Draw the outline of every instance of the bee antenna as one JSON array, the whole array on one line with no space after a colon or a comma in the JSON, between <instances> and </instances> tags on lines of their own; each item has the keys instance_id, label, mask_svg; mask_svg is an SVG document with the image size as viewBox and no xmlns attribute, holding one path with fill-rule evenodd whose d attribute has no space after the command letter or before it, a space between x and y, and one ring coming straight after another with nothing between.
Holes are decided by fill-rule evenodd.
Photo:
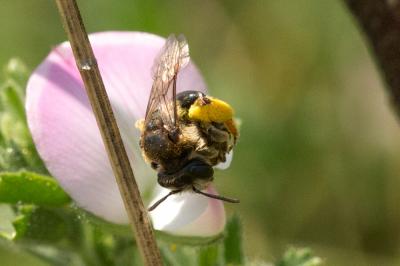
<instances>
[{"instance_id":1,"label":"bee antenna","mask_svg":"<svg viewBox=\"0 0 400 266\"><path fill-rule=\"evenodd\" d=\"M200 190L193 186L192 188L194 192L205 196L211 198L217 199L223 201L233 203L240 203L240 200L236 199L228 198L223 196L211 194L204 192Z\"/></svg>"},{"instance_id":2,"label":"bee antenna","mask_svg":"<svg viewBox=\"0 0 400 266\"><path fill-rule=\"evenodd\" d=\"M180 192L183 190L173 190L171 191L166 195L157 201L148 208L148 210L149 212L153 210L158 206L170 196Z\"/></svg>"}]
</instances>

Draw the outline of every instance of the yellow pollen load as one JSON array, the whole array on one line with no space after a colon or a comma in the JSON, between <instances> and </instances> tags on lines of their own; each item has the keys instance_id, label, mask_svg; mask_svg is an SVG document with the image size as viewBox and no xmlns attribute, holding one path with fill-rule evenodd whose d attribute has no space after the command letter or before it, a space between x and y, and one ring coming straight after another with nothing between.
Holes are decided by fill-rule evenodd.
<instances>
[{"instance_id":1,"label":"yellow pollen load","mask_svg":"<svg viewBox=\"0 0 400 266\"><path fill-rule=\"evenodd\" d=\"M207 104L203 104L201 99L196 100L194 104L190 107L188 115L190 119L199 120L205 122L214 122L221 123L226 121L232 119L233 115L233 110L231 106L225 102L218 99L207 96L207 97L211 102Z\"/></svg>"}]
</instances>

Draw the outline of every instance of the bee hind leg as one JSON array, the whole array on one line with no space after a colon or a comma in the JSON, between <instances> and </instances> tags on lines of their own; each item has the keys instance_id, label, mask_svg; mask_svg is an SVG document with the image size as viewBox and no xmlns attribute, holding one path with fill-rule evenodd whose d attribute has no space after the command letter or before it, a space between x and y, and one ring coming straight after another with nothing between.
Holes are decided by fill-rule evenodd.
<instances>
[{"instance_id":1,"label":"bee hind leg","mask_svg":"<svg viewBox=\"0 0 400 266\"><path fill-rule=\"evenodd\" d=\"M208 137L214 142L218 142L219 143L225 142L229 140L230 136L228 132L222 129L220 129L212 125L208 127L207 132Z\"/></svg>"}]
</instances>

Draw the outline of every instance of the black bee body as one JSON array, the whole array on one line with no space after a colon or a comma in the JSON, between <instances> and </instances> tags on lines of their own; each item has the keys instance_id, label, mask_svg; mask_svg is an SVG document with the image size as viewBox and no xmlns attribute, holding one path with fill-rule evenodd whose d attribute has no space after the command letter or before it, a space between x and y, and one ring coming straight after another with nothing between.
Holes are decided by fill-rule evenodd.
<instances>
[{"instance_id":1,"label":"black bee body","mask_svg":"<svg viewBox=\"0 0 400 266\"><path fill-rule=\"evenodd\" d=\"M159 110L150 115L151 117L145 126L145 132L142 137L140 144L147 159L151 162L151 166L158 171L158 183L164 187L175 190L182 190L191 189L193 184L195 184L202 188L212 181L214 172L210 161L207 157L207 152L196 154L199 149L199 143L210 143L207 139L206 134L201 128L199 123L195 121L189 121L185 115L178 116L178 136L176 139L170 136L170 132L165 127L160 115ZM190 107L185 96L190 95L195 101L192 91L181 93L177 95L177 104L181 115ZM204 151L208 150L203 147Z\"/></svg>"},{"instance_id":2,"label":"black bee body","mask_svg":"<svg viewBox=\"0 0 400 266\"><path fill-rule=\"evenodd\" d=\"M140 146L145 160L158 172L158 183L162 186L171 190L167 195L152 205L148 210L153 210L170 195L188 190L213 198L230 202L238 202L237 200L229 199L218 195L214 195L201 191L207 188L213 178L214 171L213 166L226 161L226 155L233 147L236 142L237 134L236 126L232 117L233 111L229 105L217 99L210 97L199 91L186 91L176 94L177 77L179 70L189 62L188 45L183 36L177 38L172 35L167 40L156 60L153 69L153 76L154 80L147 107L145 118L137 122L137 126L141 131Z\"/></svg>"}]
</instances>

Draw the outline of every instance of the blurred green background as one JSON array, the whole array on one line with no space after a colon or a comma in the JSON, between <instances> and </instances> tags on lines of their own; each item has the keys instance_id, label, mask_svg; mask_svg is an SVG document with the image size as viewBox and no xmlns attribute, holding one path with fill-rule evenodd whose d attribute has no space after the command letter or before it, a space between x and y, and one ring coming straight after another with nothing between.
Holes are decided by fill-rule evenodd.
<instances>
[{"instance_id":1,"label":"blurred green background","mask_svg":"<svg viewBox=\"0 0 400 266\"><path fill-rule=\"evenodd\" d=\"M184 33L189 41L192 58L203 72L211 94L227 101L235 107L237 116L242 120L241 137L235 152L233 163L229 170L216 173L216 184L222 194L241 198L241 205L226 205L229 214L239 213L244 224L244 240L248 257L273 261L290 245L309 246L330 265L400 265L400 194L397 190L400 186L400 130L381 79L356 24L341 1L302 0L260 1L187 1L81 0L79 4L89 32L112 30L147 31L166 36L171 33ZM54 46L66 39L54 2L47 0L2 0L0 11L0 64L4 66L10 57L19 56L33 70ZM0 265L30 265L29 259L0 241Z\"/></svg>"}]
</instances>

